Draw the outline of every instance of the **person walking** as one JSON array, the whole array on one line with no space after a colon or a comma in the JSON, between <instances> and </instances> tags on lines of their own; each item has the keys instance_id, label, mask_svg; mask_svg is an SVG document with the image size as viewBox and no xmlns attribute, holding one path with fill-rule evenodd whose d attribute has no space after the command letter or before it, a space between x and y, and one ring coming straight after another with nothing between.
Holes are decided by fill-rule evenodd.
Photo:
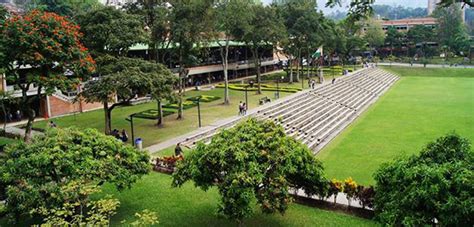
<instances>
[{"instance_id":1,"label":"person walking","mask_svg":"<svg viewBox=\"0 0 474 227\"><path fill-rule=\"evenodd\" d=\"M334 84L335 84L336 80L336 78L333 78L331 83Z\"/></svg>"},{"instance_id":2,"label":"person walking","mask_svg":"<svg viewBox=\"0 0 474 227\"><path fill-rule=\"evenodd\" d=\"M243 103L242 110L243 114L242 112L242 115L245 116L247 112L247 104L245 103Z\"/></svg>"},{"instance_id":3,"label":"person walking","mask_svg":"<svg viewBox=\"0 0 474 227\"><path fill-rule=\"evenodd\" d=\"M239 116L243 115L243 106L244 108L242 101L240 101L239 106L239 115L238 113Z\"/></svg>"},{"instance_id":4,"label":"person walking","mask_svg":"<svg viewBox=\"0 0 474 227\"><path fill-rule=\"evenodd\" d=\"M177 143L176 147L175 148L175 156L181 156L183 152L181 147L181 143Z\"/></svg>"}]
</instances>

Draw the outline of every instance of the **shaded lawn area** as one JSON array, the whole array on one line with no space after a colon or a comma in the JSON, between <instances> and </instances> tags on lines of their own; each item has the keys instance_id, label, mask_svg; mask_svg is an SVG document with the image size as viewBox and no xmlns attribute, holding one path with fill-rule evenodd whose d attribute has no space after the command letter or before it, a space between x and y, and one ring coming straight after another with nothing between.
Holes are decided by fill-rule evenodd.
<instances>
[{"instance_id":1,"label":"shaded lawn area","mask_svg":"<svg viewBox=\"0 0 474 227\"><path fill-rule=\"evenodd\" d=\"M323 161L328 177L333 178L344 179L352 176L358 183L367 184L374 184L373 174L382 163L392 160L396 157L418 153L427 143L452 131L456 132L474 142L474 69L438 69L385 67L385 69L401 75L401 79L382 97L349 127L316 156Z\"/></svg>"},{"instance_id":2,"label":"shaded lawn area","mask_svg":"<svg viewBox=\"0 0 474 227\"><path fill-rule=\"evenodd\" d=\"M173 114L164 118L164 127L157 127L155 120L138 119L134 118L135 138L140 137L144 140L144 147L161 142L174 137L188 133L198 128L198 119L197 106L184 111L184 119L180 120L176 120L178 114ZM209 125L214 121L237 115L238 109L239 101L245 102L245 92L230 90L231 105L222 105L223 101L224 89L217 88L209 91L190 91L186 92L186 98L201 95L209 95L221 97L221 99L208 103L201 103L201 117L203 126ZM60 127L65 127L74 126L82 128L95 128L101 131L104 131L104 113L102 109L97 110L58 118L51 119ZM112 115L112 127L121 130L125 128L131 138L130 122L124 120L131 114L151 109L157 109L156 101L148 103L133 106L119 107L113 110ZM254 108L258 106L259 99L266 96L273 100L274 96L274 91L267 91L258 96L255 92L248 92L249 108ZM48 120L34 123L34 127L41 128L47 128ZM280 92L280 98L293 93L284 93Z\"/></svg>"},{"instance_id":3,"label":"shaded lawn area","mask_svg":"<svg viewBox=\"0 0 474 227\"><path fill-rule=\"evenodd\" d=\"M132 189L119 192L109 185L105 186L103 193L110 194L119 199L121 203L117 213L112 219L112 226L119 225L122 220L128 220L133 219L133 215L137 212L147 209L157 212L160 226L237 226L237 224L216 215L219 198L216 188L213 188L206 192L194 187L193 183L188 183L180 188L171 188L171 177L167 175L158 173L151 173L134 185ZM296 204L292 204L284 216L278 214L270 215L263 214L255 207L255 215L245 221L244 226L377 226L376 222L343 214L317 209Z\"/></svg>"}]
</instances>

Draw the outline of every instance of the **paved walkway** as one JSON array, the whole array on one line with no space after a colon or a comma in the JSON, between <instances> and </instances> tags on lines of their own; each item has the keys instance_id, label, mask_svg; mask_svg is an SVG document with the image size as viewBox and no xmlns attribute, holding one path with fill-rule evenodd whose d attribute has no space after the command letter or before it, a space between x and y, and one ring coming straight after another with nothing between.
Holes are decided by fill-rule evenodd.
<instances>
[{"instance_id":1,"label":"paved walkway","mask_svg":"<svg viewBox=\"0 0 474 227\"><path fill-rule=\"evenodd\" d=\"M428 64L427 63L426 68L474 68L474 65L460 65L456 66L452 65L451 66L446 64ZM412 65L408 63L397 63L393 62L395 63L378 63L378 66L394 66L413 67L417 67L415 68L426 67L422 64L418 64L418 63Z\"/></svg>"}]
</instances>

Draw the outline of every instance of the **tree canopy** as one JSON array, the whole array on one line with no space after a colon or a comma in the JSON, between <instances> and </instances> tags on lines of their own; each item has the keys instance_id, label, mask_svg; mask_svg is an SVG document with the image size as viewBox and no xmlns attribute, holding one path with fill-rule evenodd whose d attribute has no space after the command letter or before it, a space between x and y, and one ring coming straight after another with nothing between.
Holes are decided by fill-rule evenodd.
<instances>
[{"instance_id":1,"label":"tree canopy","mask_svg":"<svg viewBox=\"0 0 474 227\"><path fill-rule=\"evenodd\" d=\"M283 128L270 121L261 122L254 119L250 119L230 129L225 130L214 136L209 144L199 143L195 149L181 162L173 176L175 186L180 186L190 180L194 181L196 186L206 190L213 186L217 187L221 196L221 200L218 211L229 218L241 221L253 212L252 202L255 198L263 213L270 213L279 212L283 214L292 200L289 192L290 188L302 188L309 195L324 195L328 184L323 175L323 168L321 162L316 159L308 148L285 134Z\"/></svg>"},{"instance_id":2,"label":"tree canopy","mask_svg":"<svg viewBox=\"0 0 474 227\"><path fill-rule=\"evenodd\" d=\"M455 54L462 52L462 51L467 52L470 46L470 40L465 26L462 20L460 5L453 5L445 8L437 8L434 13L434 15L437 19L438 23L438 35L439 45L447 47L451 51L455 52Z\"/></svg>"},{"instance_id":3,"label":"tree canopy","mask_svg":"<svg viewBox=\"0 0 474 227\"><path fill-rule=\"evenodd\" d=\"M155 99L163 99L168 97L173 93L172 86L175 81L175 76L167 68L162 65L140 59L134 58L120 57L116 58L109 55L97 58L98 67L102 75L98 79L89 81L85 84L83 90L79 96L87 102L102 102L105 115L105 133L109 135L112 129L111 122L111 113L114 108L122 105L129 104L131 100L139 96L143 96L151 93Z\"/></svg>"},{"instance_id":4,"label":"tree canopy","mask_svg":"<svg viewBox=\"0 0 474 227\"><path fill-rule=\"evenodd\" d=\"M42 207L48 209L62 206L70 198L67 190L62 189L73 182L84 184L99 185L106 182L114 185L119 189L129 188L143 175L149 172L149 155L121 142L112 137L104 135L93 129L78 130L73 128L66 129L50 129L43 135L35 136L30 143L19 142L6 147L5 155L0 156L0 181L5 190L7 212L14 217L18 217L23 214L27 214L34 209Z\"/></svg>"},{"instance_id":5,"label":"tree canopy","mask_svg":"<svg viewBox=\"0 0 474 227\"><path fill-rule=\"evenodd\" d=\"M14 15L7 19L0 28L0 32L2 39L2 53L6 56L0 59L0 68L5 68L7 80L13 83L21 90L22 94L21 102L23 111L28 118L28 122L26 128L25 139L29 140L31 132L31 126L36 116L36 112L32 107L34 101L38 100L43 93L50 94L54 92L57 88L65 90L69 89L76 85L80 81L76 79L84 79L95 70L95 62L89 54L87 49L81 42L82 34L79 30L79 26L67 19L54 13L44 12L38 10L34 10L24 15ZM35 84L37 88L37 94L32 96L28 96L27 91ZM27 68L27 73L21 70Z\"/></svg>"},{"instance_id":6,"label":"tree canopy","mask_svg":"<svg viewBox=\"0 0 474 227\"><path fill-rule=\"evenodd\" d=\"M455 134L448 134L427 145L420 154L405 158L400 158L384 165L375 173L376 187L375 207L378 218L385 224L390 225L423 226L437 223L442 226L472 226L474 222L474 152L471 148L469 141Z\"/></svg>"},{"instance_id":7,"label":"tree canopy","mask_svg":"<svg viewBox=\"0 0 474 227\"><path fill-rule=\"evenodd\" d=\"M115 56L125 56L131 46L141 43L146 43L146 36L144 28L144 25L138 16L129 14L121 10L110 7L102 7L77 16L77 20L81 27L81 31L84 35L83 40L85 46L90 49L94 56L109 54Z\"/></svg>"}]
</instances>

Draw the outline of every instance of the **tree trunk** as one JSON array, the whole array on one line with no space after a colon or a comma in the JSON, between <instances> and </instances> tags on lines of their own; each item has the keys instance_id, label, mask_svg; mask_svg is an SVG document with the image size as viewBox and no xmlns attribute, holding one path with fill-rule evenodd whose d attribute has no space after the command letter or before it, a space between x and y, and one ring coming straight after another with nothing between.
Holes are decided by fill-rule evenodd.
<instances>
[{"instance_id":1,"label":"tree trunk","mask_svg":"<svg viewBox=\"0 0 474 227\"><path fill-rule=\"evenodd\" d=\"M257 94L261 94L262 93L261 88L261 75L260 71L261 63L260 58L258 52L258 45L257 47L254 43L255 48L253 48L253 54L254 62L256 70L256 74L257 86ZM246 105L248 105L247 103Z\"/></svg>"},{"instance_id":2,"label":"tree trunk","mask_svg":"<svg viewBox=\"0 0 474 227\"><path fill-rule=\"evenodd\" d=\"M296 81L300 81L300 72L301 56L301 52L298 48L297 57L297 64L296 68L297 66L296 71L297 69Z\"/></svg>"},{"instance_id":3,"label":"tree trunk","mask_svg":"<svg viewBox=\"0 0 474 227\"><path fill-rule=\"evenodd\" d=\"M111 127L111 111L108 106L108 102L104 102L103 104L104 114L105 124L104 131L106 135L110 135L112 130Z\"/></svg>"},{"instance_id":4,"label":"tree trunk","mask_svg":"<svg viewBox=\"0 0 474 227\"><path fill-rule=\"evenodd\" d=\"M289 82L291 85L294 81L293 80L293 65L291 55L289 61L289 62L288 66L289 64L290 74Z\"/></svg>"},{"instance_id":5,"label":"tree trunk","mask_svg":"<svg viewBox=\"0 0 474 227\"><path fill-rule=\"evenodd\" d=\"M25 134L24 141L28 143L31 141L32 127L32 125L36 116L34 109L32 109L30 105L27 107L26 108L27 112L28 120L25 130Z\"/></svg>"},{"instance_id":6,"label":"tree trunk","mask_svg":"<svg viewBox=\"0 0 474 227\"><path fill-rule=\"evenodd\" d=\"M5 103L2 103L2 109L4 116L4 120L3 131L6 132L7 118L7 114L5 106ZM5 99L4 101L6 101Z\"/></svg>"},{"instance_id":7,"label":"tree trunk","mask_svg":"<svg viewBox=\"0 0 474 227\"><path fill-rule=\"evenodd\" d=\"M157 126L162 126L164 121L162 106L162 102L161 100L157 100L157 104L158 116Z\"/></svg>"},{"instance_id":8,"label":"tree trunk","mask_svg":"<svg viewBox=\"0 0 474 227\"><path fill-rule=\"evenodd\" d=\"M183 119L183 96L184 94L183 81L184 69L182 70L180 70L179 83L178 104L178 115L177 119L179 120Z\"/></svg>"},{"instance_id":9,"label":"tree trunk","mask_svg":"<svg viewBox=\"0 0 474 227\"><path fill-rule=\"evenodd\" d=\"M228 85L229 85L228 74L228 61L229 43L229 38L226 38L226 43L224 49L223 47L219 48L221 49L222 67L223 65L224 81L225 86L224 89L224 104L228 105L230 102L229 94L229 90Z\"/></svg>"},{"instance_id":10,"label":"tree trunk","mask_svg":"<svg viewBox=\"0 0 474 227\"><path fill-rule=\"evenodd\" d=\"M306 62L307 60L307 78L309 82L310 75L310 71L311 67L310 68L310 63L309 58L310 60L310 55L309 48Z\"/></svg>"},{"instance_id":11,"label":"tree trunk","mask_svg":"<svg viewBox=\"0 0 474 227\"><path fill-rule=\"evenodd\" d=\"M256 77L258 90L257 88L257 94L262 94L261 87L261 74L260 70L261 64L260 58L257 58L257 73ZM248 105L247 103L246 105Z\"/></svg>"}]
</instances>

